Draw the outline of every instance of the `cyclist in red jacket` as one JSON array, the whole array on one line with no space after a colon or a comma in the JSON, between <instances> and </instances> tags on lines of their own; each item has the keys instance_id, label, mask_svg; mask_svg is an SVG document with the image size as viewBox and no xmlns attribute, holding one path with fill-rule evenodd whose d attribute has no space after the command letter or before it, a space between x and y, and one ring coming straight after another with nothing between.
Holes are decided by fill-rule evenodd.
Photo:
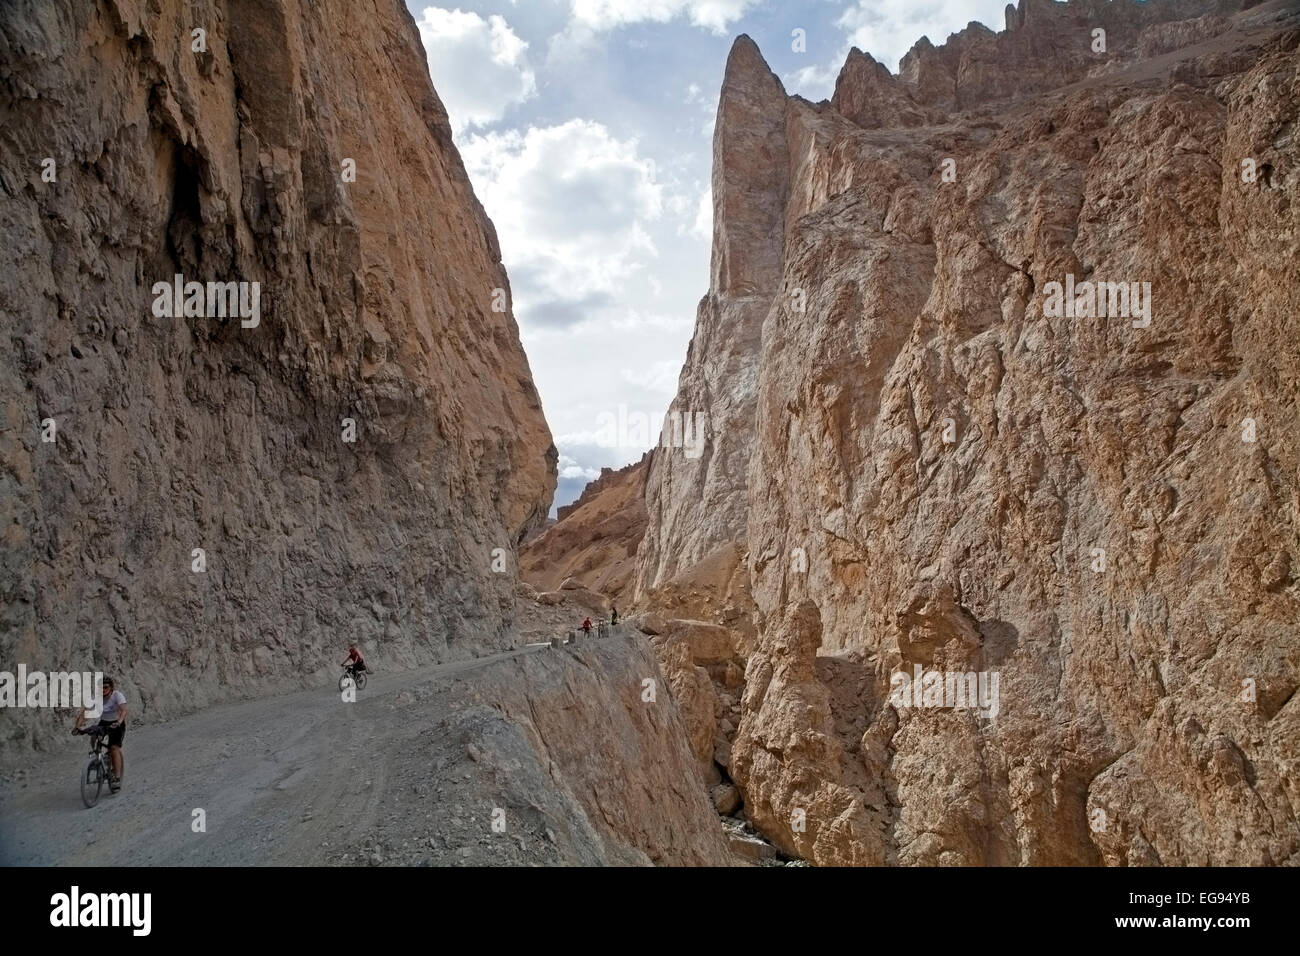
<instances>
[{"instance_id":1,"label":"cyclist in red jacket","mask_svg":"<svg viewBox=\"0 0 1300 956\"><path fill-rule=\"evenodd\" d=\"M349 651L348 658L343 662L343 666L350 667L355 672L360 672L366 670L364 659L355 643L349 644Z\"/></svg>"}]
</instances>

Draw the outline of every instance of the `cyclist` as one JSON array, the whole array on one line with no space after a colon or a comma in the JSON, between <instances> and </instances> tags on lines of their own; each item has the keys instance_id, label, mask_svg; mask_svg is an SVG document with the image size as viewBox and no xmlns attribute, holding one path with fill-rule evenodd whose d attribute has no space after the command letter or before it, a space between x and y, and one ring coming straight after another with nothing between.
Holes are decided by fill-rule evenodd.
<instances>
[{"instance_id":1,"label":"cyclist","mask_svg":"<svg viewBox=\"0 0 1300 956\"><path fill-rule=\"evenodd\" d=\"M359 650L357 644L353 643L349 645L349 651L348 658L343 662L343 666L351 669L355 673L367 670L364 659Z\"/></svg>"},{"instance_id":2,"label":"cyclist","mask_svg":"<svg viewBox=\"0 0 1300 956\"><path fill-rule=\"evenodd\" d=\"M122 749L128 711L126 698L121 691L116 690L114 680L109 677L104 677L101 688L102 706L98 727L107 735L111 766L110 791L117 794L121 786L123 758ZM73 733L83 732L87 712L81 711L78 715Z\"/></svg>"}]
</instances>

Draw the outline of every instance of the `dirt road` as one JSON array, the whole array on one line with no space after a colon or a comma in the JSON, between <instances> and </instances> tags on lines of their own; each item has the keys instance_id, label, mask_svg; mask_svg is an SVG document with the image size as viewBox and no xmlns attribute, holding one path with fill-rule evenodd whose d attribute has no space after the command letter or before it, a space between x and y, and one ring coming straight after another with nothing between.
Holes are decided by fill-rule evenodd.
<instances>
[{"instance_id":1,"label":"dirt road","mask_svg":"<svg viewBox=\"0 0 1300 956\"><path fill-rule=\"evenodd\" d=\"M542 645L529 645L496 655L371 678L355 703L344 703L334 686L219 706L179 720L129 729L126 741L125 787L117 796L105 791L96 807L87 810L82 803L77 782L89 758L80 748L57 755L36 755L25 781L0 791L0 865L218 865L323 863L352 833L369 828L385 792L388 768L414 733L410 708L393 705L415 686L432 685L433 693L421 695L422 717L438 718L441 686L477 669L547 649ZM196 809L205 812L206 833L195 831Z\"/></svg>"}]
</instances>

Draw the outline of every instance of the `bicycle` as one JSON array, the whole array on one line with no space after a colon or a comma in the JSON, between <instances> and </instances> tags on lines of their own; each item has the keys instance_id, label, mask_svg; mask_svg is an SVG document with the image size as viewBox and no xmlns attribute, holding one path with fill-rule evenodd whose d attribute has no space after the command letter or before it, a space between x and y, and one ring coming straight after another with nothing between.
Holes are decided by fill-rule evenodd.
<instances>
[{"instance_id":1,"label":"bicycle","mask_svg":"<svg viewBox=\"0 0 1300 956\"><path fill-rule=\"evenodd\" d=\"M367 677L367 671L364 670L360 671L355 670L353 664L344 665L344 672L339 680L338 687L340 692L345 691L350 681L354 685L358 691L365 688Z\"/></svg>"},{"instance_id":2,"label":"bicycle","mask_svg":"<svg viewBox=\"0 0 1300 956\"><path fill-rule=\"evenodd\" d=\"M108 741L108 730L100 725L75 732L91 737L91 759L81 779L81 793L83 802L87 808L91 808L97 803L106 780L111 784L115 779L112 770Z\"/></svg>"}]
</instances>

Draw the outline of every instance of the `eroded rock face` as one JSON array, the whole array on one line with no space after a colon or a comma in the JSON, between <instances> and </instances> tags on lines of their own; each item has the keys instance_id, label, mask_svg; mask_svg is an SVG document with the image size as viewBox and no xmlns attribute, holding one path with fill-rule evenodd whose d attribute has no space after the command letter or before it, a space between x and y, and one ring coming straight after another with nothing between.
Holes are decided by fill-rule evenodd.
<instances>
[{"instance_id":1,"label":"eroded rock face","mask_svg":"<svg viewBox=\"0 0 1300 956\"><path fill-rule=\"evenodd\" d=\"M0 358L0 524L0 657L36 668L116 671L139 717L174 715L225 695L333 668L348 640L399 667L502 643L512 611L514 574L493 572L493 548L508 552L545 516L555 484L556 457L511 314L492 307L509 290L493 228L474 196L428 73L416 26L401 2L380 0L361 17L345 2L56 2L6 5L0 15L0 61L3 65L0 232L9 269L0 290L7 347ZM153 283L186 280L260 283L260 320L156 315ZM42 443L42 420L55 422L57 442ZM193 549L205 550L206 571L192 572ZM54 161L55 181L43 181L44 158ZM193 51L195 29L204 29L204 51Z\"/></svg>"},{"instance_id":2,"label":"eroded rock face","mask_svg":"<svg viewBox=\"0 0 1300 956\"><path fill-rule=\"evenodd\" d=\"M1239 0L1068 0L1023 0L1006 10L1006 30L997 34L975 21L937 48L924 37L900 60L900 80L917 104L942 110L969 109L998 101L1042 93L1089 76L1110 71L1116 63L1171 50L1218 33L1211 22L1227 23L1216 15L1252 6Z\"/></svg>"},{"instance_id":3,"label":"eroded rock face","mask_svg":"<svg viewBox=\"0 0 1300 956\"><path fill-rule=\"evenodd\" d=\"M742 634L718 625L696 620L664 619L654 613L633 616L630 625L647 635L671 684L682 713L692 749L706 782L712 787L729 774L732 740L740 718L739 702L743 689Z\"/></svg>"},{"instance_id":4,"label":"eroded rock face","mask_svg":"<svg viewBox=\"0 0 1300 956\"><path fill-rule=\"evenodd\" d=\"M492 706L481 708L507 727L508 734L478 734L478 772L488 770L507 801L544 820L552 820L559 862L593 865L734 865L707 791L697 783L689 741L690 702L668 695L649 703L642 698L645 678L663 679L660 667L643 638L630 632L601 641L522 658L473 679L474 695Z\"/></svg>"},{"instance_id":5,"label":"eroded rock face","mask_svg":"<svg viewBox=\"0 0 1300 956\"><path fill-rule=\"evenodd\" d=\"M971 29L943 48L919 44L896 79L851 56L832 105L788 99L781 110L791 174L765 201L783 207L781 278L772 287L754 354L727 353L732 366L757 370L753 420L712 435L702 461L746 460L730 474L745 503L720 529L687 467L650 478L643 581L690 580L693 564L742 522L755 630L730 768L751 817L780 848L818 863L987 864L1278 864L1295 860L1300 836L1294 817L1300 647L1295 513L1300 499L1300 462L1294 429L1298 364L1294 317L1300 301L1300 146L1290 132L1300 111L1300 38L1292 4L1269 3L1239 13L1215 4L1029 4L1020 5L1008 34ZM1077 281L1150 284L1150 311L1100 317L1058 314L1048 303L1049 285ZM997 708L891 703L897 675L999 675ZM1054 79L1043 43L1063 17L1084 33L1097 16L1128 18L1114 55L1077 70L1068 57ZM698 346L727 326L703 309L677 400L732 387ZM663 553L683 556L665 576Z\"/></svg>"},{"instance_id":6,"label":"eroded rock face","mask_svg":"<svg viewBox=\"0 0 1300 956\"><path fill-rule=\"evenodd\" d=\"M902 81L881 64L855 47L851 50L838 78L832 104L837 111L865 129L879 128L883 124L910 126L923 125L927 120L927 113L920 107Z\"/></svg>"},{"instance_id":7,"label":"eroded rock face","mask_svg":"<svg viewBox=\"0 0 1300 956\"><path fill-rule=\"evenodd\" d=\"M821 666L817 654L823 636L817 606L808 599L789 607L781 621L764 634L763 648L750 658L740 729L732 752L731 773L742 790L748 815L759 830L785 852L828 865L882 865L889 861L887 822L881 811L889 804L881 779L887 768L880 752L876 761L864 761L839 727L845 710L832 689L833 678Z\"/></svg>"},{"instance_id":8,"label":"eroded rock face","mask_svg":"<svg viewBox=\"0 0 1300 956\"><path fill-rule=\"evenodd\" d=\"M714 753L717 730L717 696L707 671L693 660L690 645L676 636L666 634L650 638L650 642L670 684L687 737L687 742L701 780L710 783L715 783Z\"/></svg>"}]
</instances>

